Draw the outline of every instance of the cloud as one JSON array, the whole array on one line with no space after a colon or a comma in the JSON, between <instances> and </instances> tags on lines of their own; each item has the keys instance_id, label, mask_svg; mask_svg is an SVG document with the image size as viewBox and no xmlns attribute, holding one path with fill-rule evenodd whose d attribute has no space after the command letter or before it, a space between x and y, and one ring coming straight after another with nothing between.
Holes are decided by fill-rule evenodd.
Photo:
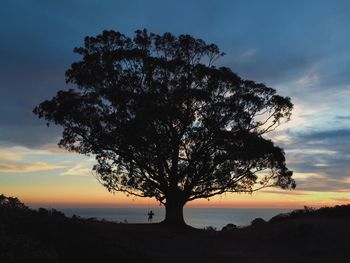
<instances>
[{"instance_id":1,"label":"cloud","mask_svg":"<svg viewBox=\"0 0 350 263\"><path fill-rule=\"evenodd\" d=\"M58 153L50 151L47 149L32 149L24 147L19 146L11 147L4 147L0 148L0 173L28 173L46 171L54 170L64 168L68 166L64 162L65 157L66 159L66 154Z\"/></svg>"},{"instance_id":2,"label":"cloud","mask_svg":"<svg viewBox=\"0 0 350 263\"><path fill-rule=\"evenodd\" d=\"M343 198L339 197L341 198L331 198L334 200L338 202L349 203L350 203L350 198L346 198L346 197Z\"/></svg>"},{"instance_id":3,"label":"cloud","mask_svg":"<svg viewBox=\"0 0 350 263\"><path fill-rule=\"evenodd\" d=\"M61 176L91 176L92 172L91 166L90 168L83 167L85 166L78 164L64 172L60 173Z\"/></svg>"},{"instance_id":4,"label":"cloud","mask_svg":"<svg viewBox=\"0 0 350 263\"><path fill-rule=\"evenodd\" d=\"M322 156L323 155L333 155L337 153L337 152L333 150L323 149L313 149L307 148L307 146L306 144L304 148L290 149L287 150L289 154L306 155ZM315 141L311 141L307 143L310 144L312 144L310 143Z\"/></svg>"},{"instance_id":5,"label":"cloud","mask_svg":"<svg viewBox=\"0 0 350 263\"><path fill-rule=\"evenodd\" d=\"M343 120L350 120L350 116L336 116L336 119Z\"/></svg>"},{"instance_id":6,"label":"cloud","mask_svg":"<svg viewBox=\"0 0 350 263\"><path fill-rule=\"evenodd\" d=\"M299 138L305 141L306 140L310 140L310 139L314 141L321 140L328 140L337 139L337 140L348 137L350 138L350 129L347 129L343 128L345 129L328 130L316 131L302 134L302 133L298 135Z\"/></svg>"},{"instance_id":7,"label":"cloud","mask_svg":"<svg viewBox=\"0 0 350 263\"><path fill-rule=\"evenodd\" d=\"M317 9L310 3L297 3L293 5L285 5L275 2L272 10L270 4L255 1L255 9L243 2L224 4L203 3L199 8L195 1L186 1L187 8L185 14L182 7L185 2L169 4L149 3L141 3L141 8L135 10L133 3L120 5L114 1L108 1L103 5L96 2L79 0L73 3L69 1L62 1L58 4L53 1L33 1L19 4L14 1L7 1L0 13L8 23L0 24L2 45L0 52L3 58L0 62L1 95L0 112L0 143L7 145L24 146L31 149L40 149L37 153L21 151L0 151L0 167L9 171L34 171L59 167L63 163L65 167L71 166L63 175L81 175L90 174L92 170L83 163L79 165L63 161L68 156L57 158L61 152L55 152L56 148L47 146L58 142L62 130L54 126L47 128L43 120L39 120L32 113L33 107L42 101L51 98L57 91L66 87L64 83L64 72L76 58L72 53L72 48L81 44L85 35L95 35L105 29L114 29L129 34L141 24L158 34L167 31L177 33L188 33L217 44L227 55L217 62L222 65L229 66L243 77L265 83L277 89L279 94L291 97L295 107L291 121L269 136L286 150L288 166L296 172L296 177L303 173L305 178L298 178L299 187L324 191L327 187L341 191L348 186L341 181L349 176L350 150L349 124L350 116L348 101L350 95L349 76L349 28L348 3L337 3L336 8L329 8L329 4L320 2ZM324 178L317 178L306 174L322 174ZM174 10L170 14L161 12L164 8ZM300 12L300 10L312 10L312 12ZM69 161L77 157L71 155ZM179 14L183 18L179 21Z\"/></svg>"},{"instance_id":8,"label":"cloud","mask_svg":"<svg viewBox=\"0 0 350 263\"><path fill-rule=\"evenodd\" d=\"M312 69L296 81L296 84L301 86L305 88L310 87L317 85L320 81L319 75L317 71L316 70L312 68Z\"/></svg>"},{"instance_id":9,"label":"cloud","mask_svg":"<svg viewBox=\"0 0 350 263\"><path fill-rule=\"evenodd\" d=\"M327 129L322 130L318 129L314 130L305 130L293 132L290 129L286 134L290 139L282 141L286 154L287 166L294 171L294 176L296 180L298 189L305 191L318 191L323 192L328 191L341 192L345 190L350 191L350 173L349 169L350 157L350 129L346 128L334 129Z\"/></svg>"},{"instance_id":10,"label":"cloud","mask_svg":"<svg viewBox=\"0 0 350 263\"><path fill-rule=\"evenodd\" d=\"M237 56L233 57L233 61L237 62L239 64L243 63L247 63L250 62L257 53L258 52L258 48L250 48L252 49L248 49L238 54Z\"/></svg>"},{"instance_id":11,"label":"cloud","mask_svg":"<svg viewBox=\"0 0 350 263\"><path fill-rule=\"evenodd\" d=\"M293 178L300 181L304 180L304 181L312 179L320 179L325 178L325 175L324 174L312 173L294 173L293 177L295 177Z\"/></svg>"},{"instance_id":12,"label":"cloud","mask_svg":"<svg viewBox=\"0 0 350 263\"><path fill-rule=\"evenodd\" d=\"M0 144L8 146L20 146L28 148L40 148L46 145L51 144L57 144L61 136L62 129L58 126L54 126L46 127L45 122L40 119L41 123L37 125L32 125L21 121L22 116L17 119L20 123L12 125L6 125L0 124Z\"/></svg>"},{"instance_id":13,"label":"cloud","mask_svg":"<svg viewBox=\"0 0 350 263\"><path fill-rule=\"evenodd\" d=\"M58 145L56 144L45 144L35 149L35 152L45 154L50 153L67 154L77 154L75 153L62 148L58 147Z\"/></svg>"},{"instance_id":14,"label":"cloud","mask_svg":"<svg viewBox=\"0 0 350 263\"><path fill-rule=\"evenodd\" d=\"M17 161L22 159L22 158L21 154L19 154L10 150L6 149L0 149L0 161L4 162L11 161Z\"/></svg>"},{"instance_id":15,"label":"cloud","mask_svg":"<svg viewBox=\"0 0 350 263\"><path fill-rule=\"evenodd\" d=\"M304 191L326 192L338 192L340 193L345 192L349 192L350 187L350 183L344 182L343 180L333 179L328 176L328 177L324 178L321 180L318 179L316 180L301 181L298 183L297 181L297 189Z\"/></svg>"},{"instance_id":16,"label":"cloud","mask_svg":"<svg viewBox=\"0 0 350 263\"><path fill-rule=\"evenodd\" d=\"M274 188L267 188L262 190L261 191L261 192L271 194L276 194L281 195L281 194L285 195L298 196L303 196L310 195L310 193L306 191L301 191L297 189L290 190L290 191L282 189Z\"/></svg>"},{"instance_id":17,"label":"cloud","mask_svg":"<svg viewBox=\"0 0 350 263\"><path fill-rule=\"evenodd\" d=\"M0 162L0 172L3 173L28 173L46 171L53 170L61 168L65 167L64 166L42 162L35 162L28 164L14 164L4 163Z\"/></svg>"},{"instance_id":18,"label":"cloud","mask_svg":"<svg viewBox=\"0 0 350 263\"><path fill-rule=\"evenodd\" d=\"M329 165L326 163L316 163L315 166L318 167L326 167Z\"/></svg>"},{"instance_id":19,"label":"cloud","mask_svg":"<svg viewBox=\"0 0 350 263\"><path fill-rule=\"evenodd\" d=\"M60 149L51 145L46 145L42 147L34 149L20 146L8 147L4 147L0 148L0 173L29 173L47 171L61 169L59 170L65 169L65 172L60 171L62 176L69 175L80 175L91 174L91 168L95 162L94 156L89 157L78 154L73 154L69 152L60 150Z\"/></svg>"}]
</instances>

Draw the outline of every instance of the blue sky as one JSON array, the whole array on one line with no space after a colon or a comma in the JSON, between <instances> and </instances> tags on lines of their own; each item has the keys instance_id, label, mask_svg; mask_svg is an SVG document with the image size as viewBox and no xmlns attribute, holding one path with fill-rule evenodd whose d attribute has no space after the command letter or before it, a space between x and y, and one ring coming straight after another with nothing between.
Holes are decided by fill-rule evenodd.
<instances>
[{"instance_id":1,"label":"blue sky","mask_svg":"<svg viewBox=\"0 0 350 263\"><path fill-rule=\"evenodd\" d=\"M102 30L112 29L131 36L136 29L146 28L155 33L171 32L175 34L187 33L218 45L226 55L217 63L230 67L242 77L264 83L276 89L281 95L290 96L295 105L292 120L269 136L286 150L288 165L296 174L299 194L320 193L329 193L328 200L333 199L350 201L350 173L348 168L350 160L350 110L349 106L350 88L350 1L311 1L257 1L130 1L65 0L59 1L31 0L2 0L0 6L0 90L0 192L27 196L16 190L20 184L32 185L32 191L36 191L38 183L49 189L53 181L59 191L74 181L78 185L87 185L87 177L70 178L75 175L86 174L93 163L90 159L62 152L55 147L61 131L56 127L47 128L44 122L32 114L32 109L43 100L51 98L58 90L67 88L65 84L64 71L78 58L72 51L74 47L82 45L85 36L99 34Z\"/></svg>"}]
</instances>

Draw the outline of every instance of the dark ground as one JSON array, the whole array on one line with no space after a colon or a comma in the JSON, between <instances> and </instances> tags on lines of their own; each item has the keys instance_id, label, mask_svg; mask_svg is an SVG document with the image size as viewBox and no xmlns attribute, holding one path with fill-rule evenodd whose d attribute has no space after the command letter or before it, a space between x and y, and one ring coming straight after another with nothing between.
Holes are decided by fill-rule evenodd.
<instances>
[{"instance_id":1,"label":"dark ground","mask_svg":"<svg viewBox=\"0 0 350 263\"><path fill-rule=\"evenodd\" d=\"M19 262L135 262L199 262L203 263L210 262L268 263L279 262L292 263L315 262L350 262L350 205L316 210L304 209L287 215L275 217L269 222L230 231L199 230L190 228L186 229L170 229L161 224L121 224L82 219L74 217L69 219L61 213L54 210L50 211L43 209L36 211L23 207L17 208L0 208L0 263Z\"/></svg>"}]
</instances>

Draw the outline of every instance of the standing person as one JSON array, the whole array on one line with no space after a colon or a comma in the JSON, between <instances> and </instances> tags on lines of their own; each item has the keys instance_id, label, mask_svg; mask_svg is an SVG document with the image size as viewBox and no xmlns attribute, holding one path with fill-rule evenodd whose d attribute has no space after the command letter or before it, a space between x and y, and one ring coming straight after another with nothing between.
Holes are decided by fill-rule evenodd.
<instances>
[{"instance_id":1,"label":"standing person","mask_svg":"<svg viewBox=\"0 0 350 263\"><path fill-rule=\"evenodd\" d=\"M150 210L150 212L148 214L148 222L152 222L152 221L154 214L152 210Z\"/></svg>"}]
</instances>

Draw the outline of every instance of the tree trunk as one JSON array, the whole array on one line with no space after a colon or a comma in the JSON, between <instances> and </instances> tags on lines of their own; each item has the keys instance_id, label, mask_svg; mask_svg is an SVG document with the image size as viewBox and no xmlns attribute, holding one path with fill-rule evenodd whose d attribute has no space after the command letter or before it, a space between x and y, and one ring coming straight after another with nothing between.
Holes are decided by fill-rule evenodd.
<instances>
[{"instance_id":1,"label":"tree trunk","mask_svg":"<svg viewBox=\"0 0 350 263\"><path fill-rule=\"evenodd\" d=\"M173 200L167 200L165 207L166 211L165 219L163 222L168 225L177 226L185 226L186 224L184 220L183 213L183 209L185 202L181 201Z\"/></svg>"}]
</instances>

